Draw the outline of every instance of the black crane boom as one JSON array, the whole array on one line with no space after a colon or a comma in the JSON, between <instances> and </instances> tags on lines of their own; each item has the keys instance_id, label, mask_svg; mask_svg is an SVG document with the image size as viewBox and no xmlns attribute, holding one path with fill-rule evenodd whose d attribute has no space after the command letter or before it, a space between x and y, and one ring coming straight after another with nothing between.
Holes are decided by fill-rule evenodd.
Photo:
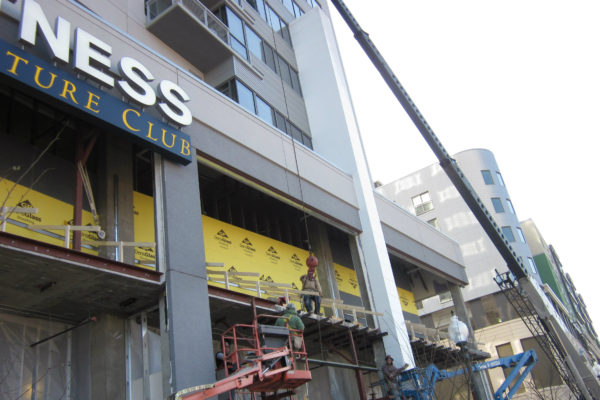
<instances>
[{"instance_id":1,"label":"black crane boom","mask_svg":"<svg viewBox=\"0 0 600 400\"><path fill-rule=\"evenodd\" d=\"M360 45L400 103L438 159L441 166L504 260L511 274L497 274L496 280L501 290L520 315L523 322L554 364L561 377L577 399L592 400L591 392L600 395L600 387L594 379L584 382L583 377L588 378L589 373L573 345L559 327L555 317L545 309L543 298L531 281L521 259L516 254L489 212L455 161L447 152L438 138L365 31L360 26L342 0L330 0L353 33Z\"/></svg>"},{"instance_id":2,"label":"black crane boom","mask_svg":"<svg viewBox=\"0 0 600 400\"><path fill-rule=\"evenodd\" d=\"M525 277L527 273L522 261L517 258L516 254L492 217L454 160L450 156L402 85L369 37L368 33L363 30L342 1L338 0L332 0L332 2L353 33L359 43L415 125L438 159L440 164L475 216L505 261L509 269L517 279Z\"/></svg>"}]
</instances>

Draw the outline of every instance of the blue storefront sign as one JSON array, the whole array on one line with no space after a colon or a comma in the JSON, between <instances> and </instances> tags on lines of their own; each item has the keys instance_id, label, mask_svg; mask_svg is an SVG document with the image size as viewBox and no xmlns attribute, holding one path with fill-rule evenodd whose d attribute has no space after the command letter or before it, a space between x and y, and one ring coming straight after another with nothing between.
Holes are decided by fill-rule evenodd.
<instances>
[{"instance_id":1,"label":"blue storefront sign","mask_svg":"<svg viewBox=\"0 0 600 400\"><path fill-rule=\"evenodd\" d=\"M0 39L0 73L10 78L14 79L94 117L98 118L123 131L140 139L149 147L182 164L188 164L193 160L189 135L182 132L143 112L137 108L116 98L56 67Z\"/></svg>"}]
</instances>

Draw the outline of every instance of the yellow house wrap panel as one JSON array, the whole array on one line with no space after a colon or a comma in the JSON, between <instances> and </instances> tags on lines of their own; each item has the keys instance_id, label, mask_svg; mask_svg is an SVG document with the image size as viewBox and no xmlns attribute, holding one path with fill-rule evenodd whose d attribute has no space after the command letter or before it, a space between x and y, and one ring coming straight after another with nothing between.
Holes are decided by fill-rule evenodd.
<instances>
[{"instance_id":1,"label":"yellow house wrap panel","mask_svg":"<svg viewBox=\"0 0 600 400\"><path fill-rule=\"evenodd\" d=\"M226 271L255 272L260 274L259 280L265 281L290 284L294 289L301 289L300 276L307 272L305 261L308 256L308 251L290 245L203 215L203 229L205 246L206 262L224 263ZM230 279L230 289L235 291L257 296L256 291L236 287L236 280L256 280L256 278L240 277ZM210 285L225 287L220 282L208 281ZM216 279L221 279L220 275L211 275Z\"/></svg>"},{"instance_id":2,"label":"yellow house wrap panel","mask_svg":"<svg viewBox=\"0 0 600 400\"><path fill-rule=\"evenodd\" d=\"M45 232L36 232L26 228L26 225L63 225L72 224L73 218L73 205L62 201L6 179L0 181L0 206L13 207L37 208L38 212L34 214L25 213L14 213L10 214L6 224L6 232L46 243L64 247L64 231L56 230ZM82 225L95 225L91 212L84 210L82 216ZM82 232L82 240L98 240L97 234L91 232ZM82 251L92 254L97 254L97 251L83 247Z\"/></svg>"}]
</instances>

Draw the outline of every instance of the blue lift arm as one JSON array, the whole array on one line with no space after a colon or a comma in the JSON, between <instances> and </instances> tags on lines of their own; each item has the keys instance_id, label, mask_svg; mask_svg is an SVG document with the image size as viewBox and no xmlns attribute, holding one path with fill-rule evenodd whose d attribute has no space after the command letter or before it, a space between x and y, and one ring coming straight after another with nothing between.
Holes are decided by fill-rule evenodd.
<instances>
[{"instance_id":1,"label":"blue lift arm","mask_svg":"<svg viewBox=\"0 0 600 400\"><path fill-rule=\"evenodd\" d=\"M522 384L524 380L538 361L537 355L533 349L522 353L477 364L471 367L471 372L477 372L499 367L506 368L514 368L502 384L494 394L494 400L510 400ZM412 382L414 388L402 390L403 394L408 397L412 396L416 400L434 400L434 389L437 382L452 378L463 374L467 371L466 367L452 371L440 370L432 364L424 369L415 369L404 372L400 379L403 382Z\"/></svg>"}]
</instances>

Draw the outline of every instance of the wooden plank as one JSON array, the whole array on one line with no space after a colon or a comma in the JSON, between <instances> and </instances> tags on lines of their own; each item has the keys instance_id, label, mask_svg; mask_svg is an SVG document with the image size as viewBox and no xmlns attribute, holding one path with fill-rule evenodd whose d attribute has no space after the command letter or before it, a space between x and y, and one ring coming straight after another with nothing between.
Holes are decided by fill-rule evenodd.
<instances>
[{"instance_id":1,"label":"wooden plank","mask_svg":"<svg viewBox=\"0 0 600 400\"><path fill-rule=\"evenodd\" d=\"M208 270L207 268L207 274L212 275L225 275L226 272L229 276L239 276L258 277L262 274L259 273L249 272L240 272L232 271L234 272L226 271L222 271Z\"/></svg>"},{"instance_id":2,"label":"wooden plank","mask_svg":"<svg viewBox=\"0 0 600 400\"><path fill-rule=\"evenodd\" d=\"M225 263L205 262L206 267L225 267Z\"/></svg>"}]
</instances>

